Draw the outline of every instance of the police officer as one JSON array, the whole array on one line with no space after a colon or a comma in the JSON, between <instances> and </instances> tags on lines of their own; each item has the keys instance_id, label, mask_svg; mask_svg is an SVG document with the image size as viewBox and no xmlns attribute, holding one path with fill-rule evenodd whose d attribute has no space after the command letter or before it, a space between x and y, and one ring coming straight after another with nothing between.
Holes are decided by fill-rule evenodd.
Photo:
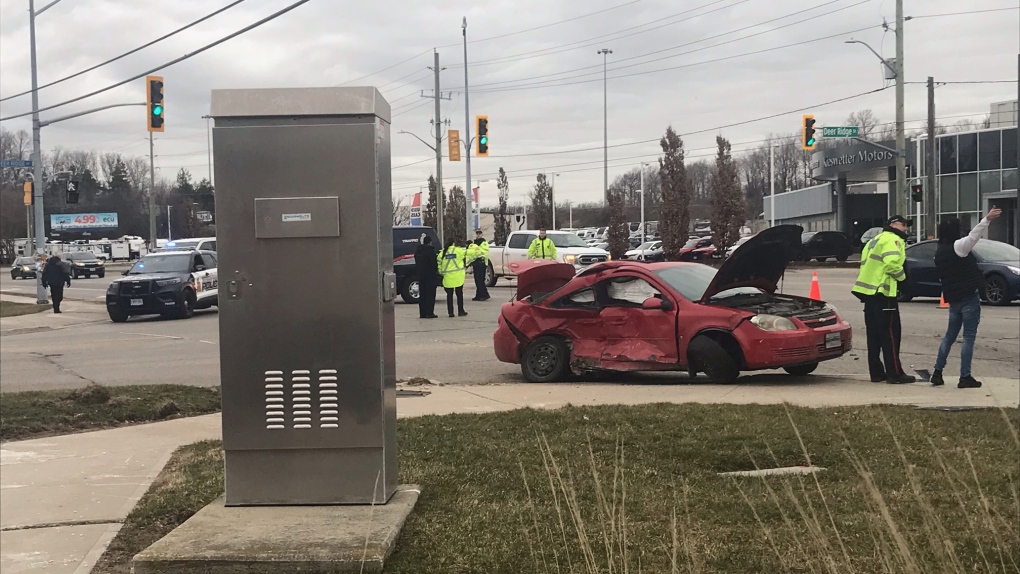
<instances>
[{"instance_id":1,"label":"police officer","mask_svg":"<svg viewBox=\"0 0 1020 574\"><path fill-rule=\"evenodd\" d=\"M547 237L547 233L545 229L541 229L538 237L534 239L528 250L528 259L544 259L555 260L557 255L556 248L552 240Z\"/></svg>"},{"instance_id":2,"label":"police officer","mask_svg":"<svg viewBox=\"0 0 1020 574\"><path fill-rule=\"evenodd\" d=\"M459 316L463 317L468 315L463 306L463 288L466 276L466 264L467 254L466 249L457 245L454 239L448 239L446 245L438 257L439 272L442 276L443 286L446 292L448 313L449 317L454 317L453 306L453 298L456 294L458 312Z\"/></svg>"},{"instance_id":3,"label":"police officer","mask_svg":"<svg viewBox=\"0 0 1020 574\"><path fill-rule=\"evenodd\" d=\"M438 270L437 255L431 236L423 235L421 242L415 253L415 262L416 272L419 284L419 310L420 318L425 319L438 318L434 311L436 299L436 291L440 279Z\"/></svg>"},{"instance_id":4,"label":"police officer","mask_svg":"<svg viewBox=\"0 0 1020 574\"><path fill-rule=\"evenodd\" d=\"M897 299L898 283L904 280L905 245L908 227L913 223L899 214L888 219L883 232L866 244L861 255L861 269L852 290L853 294L864 303L869 369L872 382L885 382L893 384L915 383L915 377L904 372L899 356L901 337L901 325ZM884 355L884 366L881 359Z\"/></svg>"},{"instance_id":5,"label":"police officer","mask_svg":"<svg viewBox=\"0 0 1020 574\"><path fill-rule=\"evenodd\" d=\"M476 237L469 245L467 251L467 258L472 267L476 290L476 294L472 301L485 301L490 299L485 282L485 278L488 267L489 242L484 239L481 229L476 229L475 233Z\"/></svg>"}]
</instances>

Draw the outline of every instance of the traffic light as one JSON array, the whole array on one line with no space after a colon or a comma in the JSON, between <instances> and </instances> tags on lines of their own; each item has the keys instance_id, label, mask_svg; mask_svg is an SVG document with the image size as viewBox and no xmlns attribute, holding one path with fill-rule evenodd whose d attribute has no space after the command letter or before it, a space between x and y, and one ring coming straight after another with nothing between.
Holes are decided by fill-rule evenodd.
<instances>
[{"instance_id":1,"label":"traffic light","mask_svg":"<svg viewBox=\"0 0 1020 574\"><path fill-rule=\"evenodd\" d=\"M918 203L922 203L923 199L923 184L915 184L911 186L911 198L914 202Z\"/></svg>"},{"instance_id":2,"label":"traffic light","mask_svg":"<svg viewBox=\"0 0 1020 574\"><path fill-rule=\"evenodd\" d=\"M66 181L65 194L65 199L67 204L77 204L79 201L79 182L71 180Z\"/></svg>"},{"instance_id":3,"label":"traffic light","mask_svg":"<svg viewBox=\"0 0 1020 574\"><path fill-rule=\"evenodd\" d=\"M148 116L147 125L148 132L164 132L164 126L163 82L163 77L159 76L146 76L147 92L147 112Z\"/></svg>"},{"instance_id":4,"label":"traffic light","mask_svg":"<svg viewBox=\"0 0 1020 574\"><path fill-rule=\"evenodd\" d=\"M448 151L449 161L461 161L459 130L448 130Z\"/></svg>"},{"instance_id":5,"label":"traffic light","mask_svg":"<svg viewBox=\"0 0 1020 574\"><path fill-rule=\"evenodd\" d=\"M803 115L802 132L802 150L814 150L817 141L815 135L815 131L814 126L816 122L813 115L809 114Z\"/></svg>"},{"instance_id":6,"label":"traffic light","mask_svg":"<svg viewBox=\"0 0 1020 574\"><path fill-rule=\"evenodd\" d=\"M24 189L24 205L29 206L33 205L33 183L29 181L25 181L23 189Z\"/></svg>"},{"instance_id":7,"label":"traffic light","mask_svg":"<svg viewBox=\"0 0 1020 574\"><path fill-rule=\"evenodd\" d=\"M489 142L488 133L488 117L480 115L476 117L476 122L477 144L476 155L482 157L488 156L488 146Z\"/></svg>"}]
</instances>

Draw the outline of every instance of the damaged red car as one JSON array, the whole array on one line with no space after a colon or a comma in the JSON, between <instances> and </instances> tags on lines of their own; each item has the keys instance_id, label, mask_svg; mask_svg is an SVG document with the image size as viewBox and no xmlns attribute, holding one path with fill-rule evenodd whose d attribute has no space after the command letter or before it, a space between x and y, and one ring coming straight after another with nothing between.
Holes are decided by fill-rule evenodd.
<instances>
[{"instance_id":1,"label":"damaged red car","mask_svg":"<svg viewBox=\"0 0 1020 574\"><path fill-rule=\"evenodd\" d=\"M692 377L702 372L715 382L733 383L741 372L781 368L793 375L808 375L823 361L837 359L852 349L852 328L830 304L776 292L788 262L799 257L802 227L786 225L764 230L745 244L718 269L699 263L615 261L594 265L576 274L573 265L536 261L518 263L518 286L515 300L503 305L494 337L495 354L500 361L520 365L525 379L534 382L549 382L590 371L688 371Z\"/></svg>"}]
</instances>

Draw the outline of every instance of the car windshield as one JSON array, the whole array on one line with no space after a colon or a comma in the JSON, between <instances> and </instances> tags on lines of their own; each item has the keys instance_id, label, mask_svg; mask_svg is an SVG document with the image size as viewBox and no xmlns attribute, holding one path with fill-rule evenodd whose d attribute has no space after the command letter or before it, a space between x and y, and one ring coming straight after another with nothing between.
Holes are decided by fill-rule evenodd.
<instances>
[{"instance_id":1,"label":"car windshield","mask_svg":"<svg viewBox=\"0 0 1020 574\"><path fill-rule=\"evenodd\" d=\"M565 233L567 234L548 234L547 237L551 239L554 245L559 248L582 247L588 247L587 243L577 236L573 234Z\"/></svg>"},{"instance_id":2,"label":"car windshield","mask_svg":"<svg viewBox=\"0 0 1020 574\"><path fill-rule=\"evenodd\" d=\"M717 273L715 268L703 265L676 265L657 270L656 275L685 298L691 301L700 301ZM742 287L721 292L712 298L719 299L736 295L759 295L763 292L757 288Z\"/></svg>"},{"instance_id":3,"label":"car windshield","mask_svg":"<svg viewBox=\"0 0 1020 574\"><path fill-rule=\"evenodd\" d=\"M147 256L138 261L129 271L127 275L134 275L154 273L165 273L169 272L184 273L189 272L190 254L176 254L168 255L155 255Z\"/></svg>"},{"instance_id":4,"label":"car windshield","mask_svg":"<svg viewBox=\"0 0 1020 574\"><path fill-rule=\"evenodd\" d=\"M73 253L68 256L69 260L73 261L88 260L92 260L96 259L96 255L89 253Z\"/></svg>"},{"instance_id":5,"label":"car windshield","mask_svg":"<svg viewBox=\"0 0 1020 574\"><path fill-rule=\"evenodd\" d=\"M34 259L30 257L20 257L15 261L15 265L30 265L34 264Z\"/></svg>"},{"instance_id":6,"label":"car windshield","mask_svg":"<svg viewBox=\"0 0 1020 574\"><path fill-rule=\"evenodd\" d=\"M636 249L639 250L646 250L652 248L655 244L655 242L647 242L642 244Z\"/></svg>"},{"instance_id":7,"label":"car windshield","mask_svg":"<svg viewBox=\"0 0 1020 574\"><path fill-rule=\"evenodd\" d=\"M685 248L692 248L696 246L701 239L699 238L692 238L682 247Z\"/></svg>"},{"instance_id":8,"label":"car windshield","mask_svg":"<svg viewBox=\"0 0 1020 574\"><path fill-rule=\"evenodd\" d=\"M809 240L816 235L817 232L807 232L802 234L802 242L805 242Z\"/></svg>"},{"instance_id":9,"label":"car windshield","mask_svg":"<svg viewBox=\"0 0 1020 574\"><path fill-rule=\"evenodd\" d=\"M974 250L978 256L987 261L1008 262L1016 262L1020 261L1020 249L1009 244L991 240L985 240L983 239L978 241L974 248Z\"/></svg>"}]
</instances>

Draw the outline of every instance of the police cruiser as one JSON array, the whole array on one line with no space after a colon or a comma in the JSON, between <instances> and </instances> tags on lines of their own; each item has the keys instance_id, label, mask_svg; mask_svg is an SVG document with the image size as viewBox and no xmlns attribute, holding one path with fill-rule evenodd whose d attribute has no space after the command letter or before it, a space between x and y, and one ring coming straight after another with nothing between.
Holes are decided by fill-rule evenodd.
<instances>
[{"instance_id":1,"label":"police cruiser","mask_svg":"<svg viewBox=\"0 0 1020 574\"><path fill-rule=\"evenodd\" d=\"M129 316L157 314L179 318L191 318L196 310L218 305L218 283L216 252L195 250L190 251L178 250L146 255L137 261L129 270L124 272L124 278L115 280L108 288L105 301L112 322L125 322Z\"/></svg>"}]
</instances>

